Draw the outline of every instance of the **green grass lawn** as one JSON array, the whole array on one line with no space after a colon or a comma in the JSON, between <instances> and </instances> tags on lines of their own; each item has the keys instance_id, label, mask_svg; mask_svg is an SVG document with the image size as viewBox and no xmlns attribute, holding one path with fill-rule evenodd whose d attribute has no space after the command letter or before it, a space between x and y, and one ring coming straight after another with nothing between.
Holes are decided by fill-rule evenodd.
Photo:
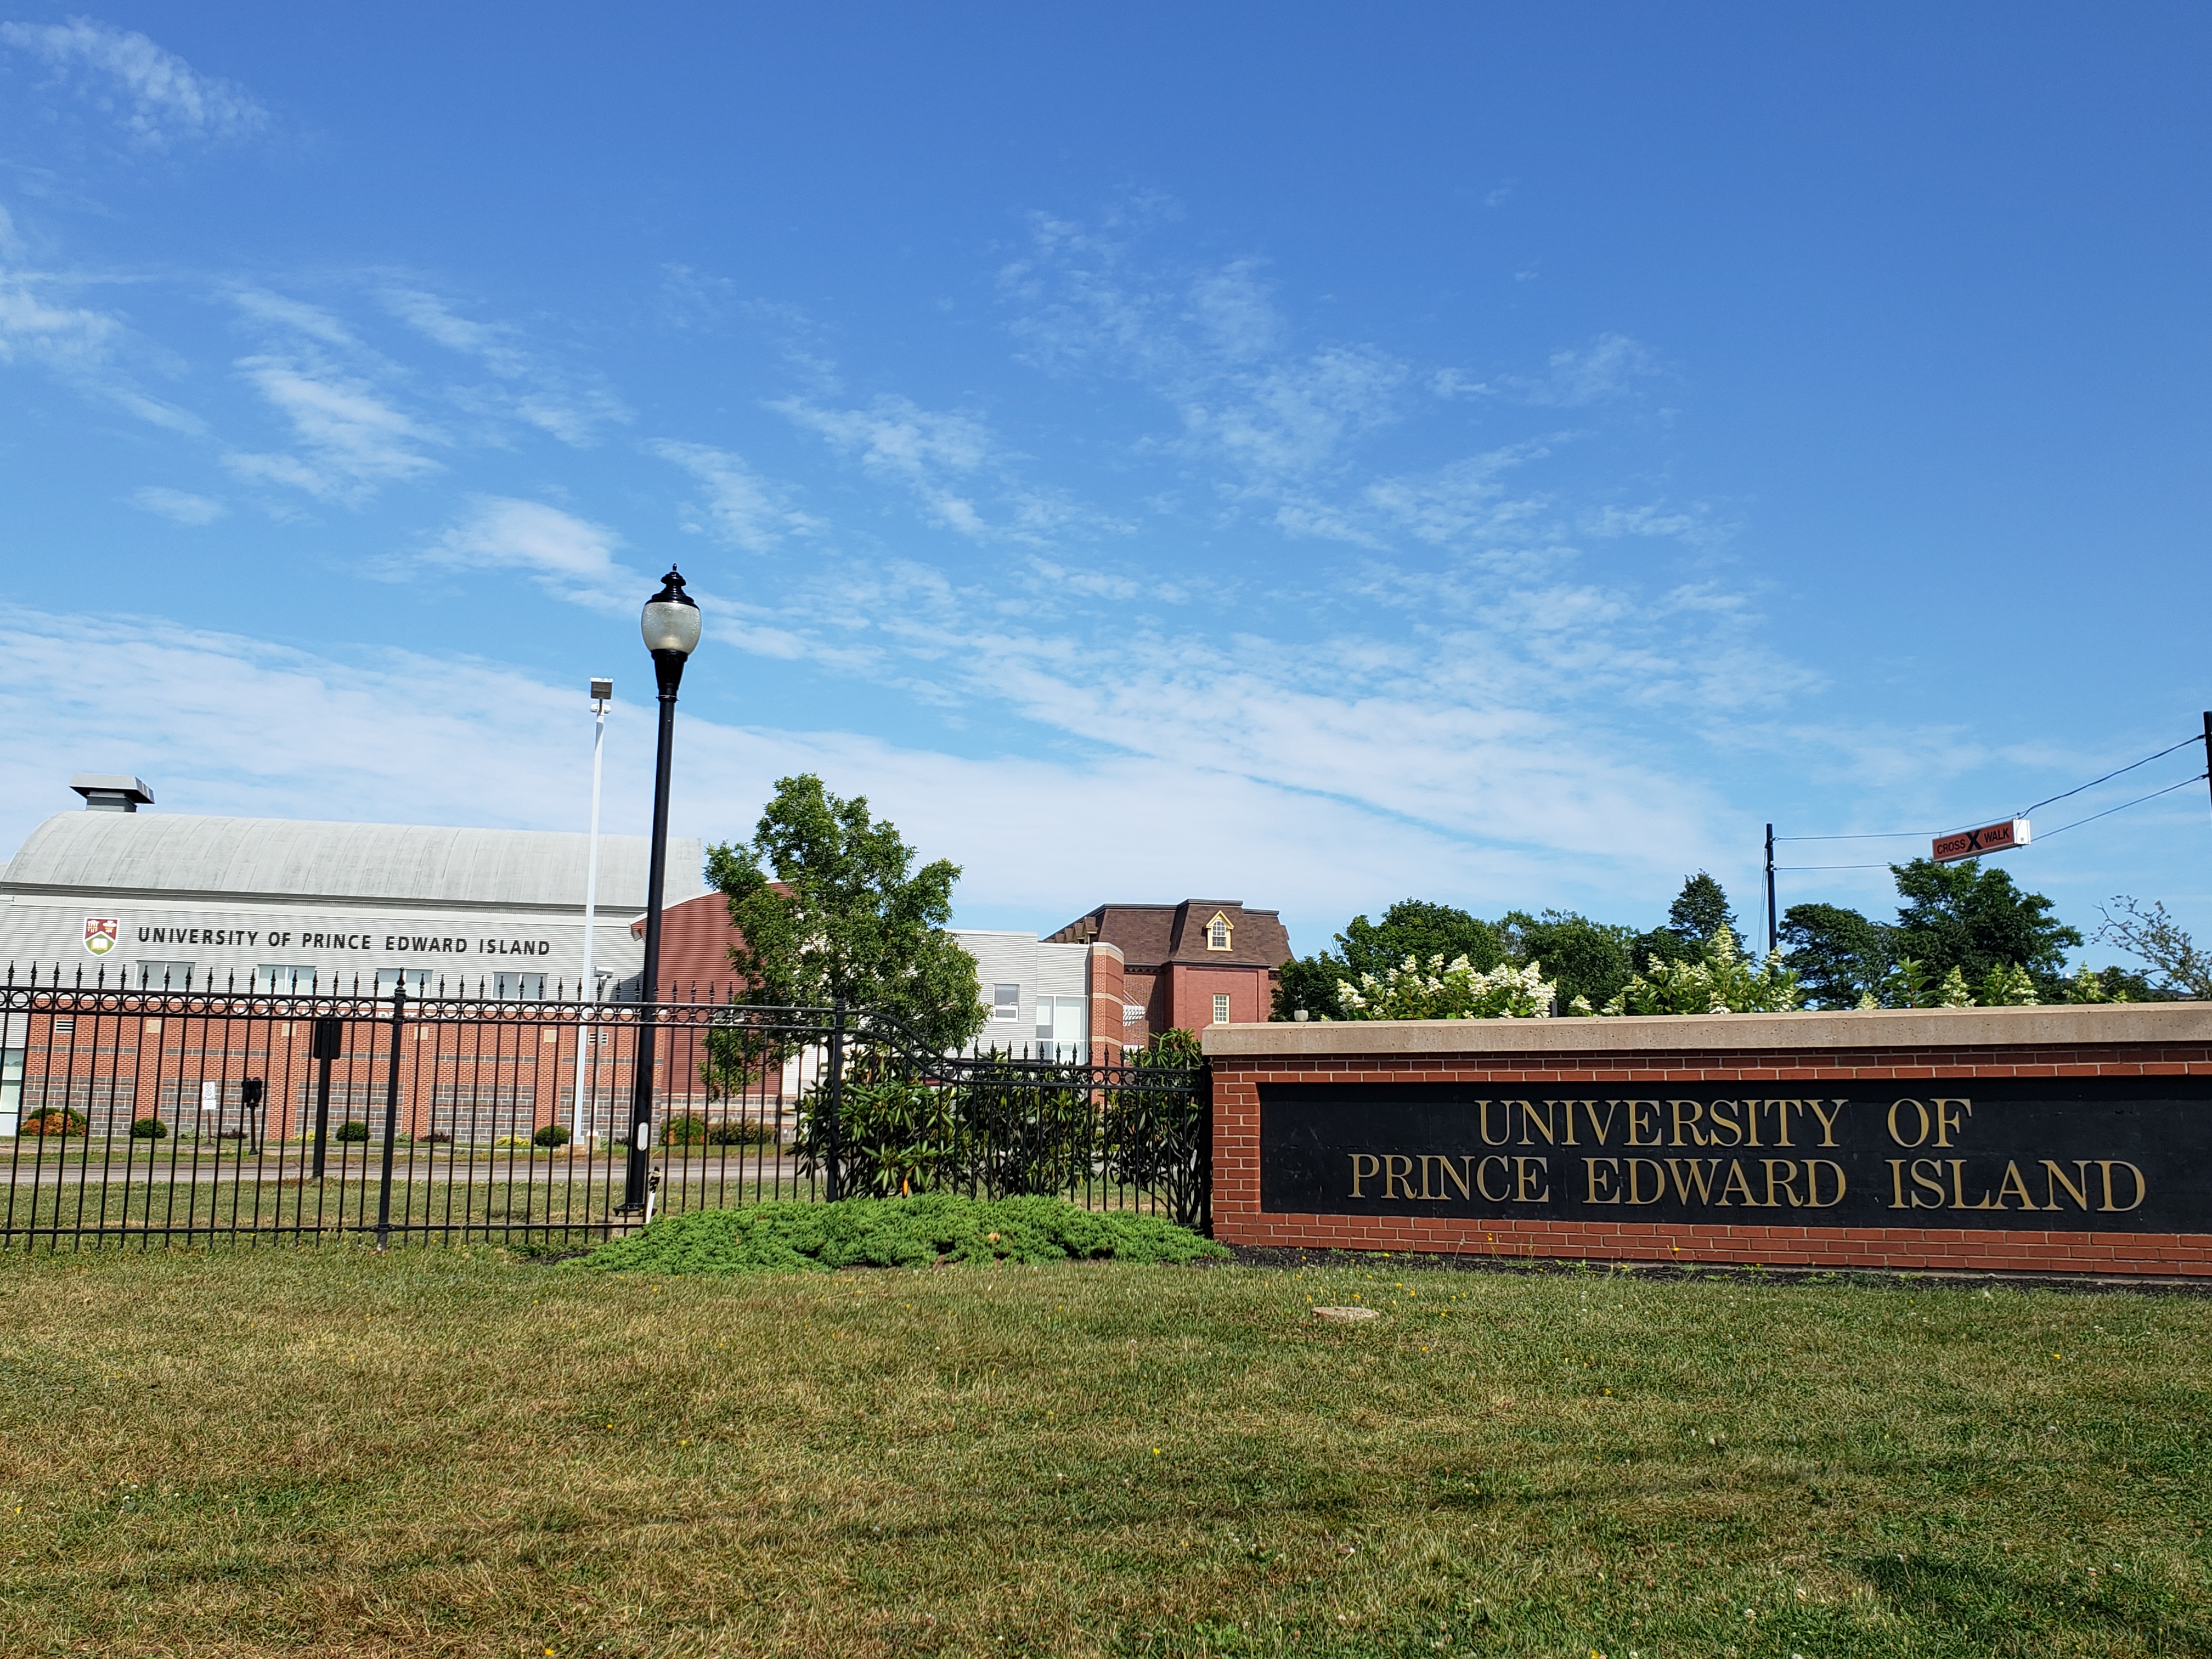
<instances>
[{"instance_id":1,"label":"green grass lawn","mask_svg":"<svg viewBox=\"0 0 2212 1659\"><path fill-rule=\"evenodd\" d=\"M605 1275L512 1261L490 1250L229 1248L213 1252L14 1255L0 1260L0 1654L1394 1654L1755 1656L2212 1654L2206 1455L2212 1304L2182 1298L1436 1273L1382 1259L1307 1271L1110 1266L969 1267L722 1279ZM1385 1312L1364 1326L1320 1325L1309 1307L1359 1299Z\"/></svg>"}]
</instances>

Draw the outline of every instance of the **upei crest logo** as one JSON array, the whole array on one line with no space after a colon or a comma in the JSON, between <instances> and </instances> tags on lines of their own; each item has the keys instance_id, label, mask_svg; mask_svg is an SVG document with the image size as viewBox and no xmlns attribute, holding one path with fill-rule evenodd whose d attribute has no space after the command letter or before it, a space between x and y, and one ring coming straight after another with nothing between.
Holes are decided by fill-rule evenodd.
<instances>
[{"instance_id":1,"label":"upei crest logo","mask_svg":"<svg viewBox=\"0 0 2212 1659\"><path fill-rule=\"evenodd\" d=\"M86 917L84 924L84 945L88 951L95 957L101 957L112 951L118 941L119 921L113 918Z\"/></svg>"}]
</instances>

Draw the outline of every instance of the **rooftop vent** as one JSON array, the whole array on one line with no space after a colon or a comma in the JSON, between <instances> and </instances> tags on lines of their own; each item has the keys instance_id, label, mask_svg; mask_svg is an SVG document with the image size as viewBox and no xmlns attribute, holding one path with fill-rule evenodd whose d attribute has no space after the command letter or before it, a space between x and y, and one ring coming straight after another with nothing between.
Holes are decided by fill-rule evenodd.
<instances>
[{"instance_id":1,"label":"rooftop vent","mask_svg":"<svg viewBox=\"0 0 2212 1659\"><path fill-rule=\"evenodd\" d=\"M140 805L154 805L154 796L145 781L131 775L78 774L72 777L70 787L85 799L87 811L135 812Z\"/></svg>"}]
</instances>

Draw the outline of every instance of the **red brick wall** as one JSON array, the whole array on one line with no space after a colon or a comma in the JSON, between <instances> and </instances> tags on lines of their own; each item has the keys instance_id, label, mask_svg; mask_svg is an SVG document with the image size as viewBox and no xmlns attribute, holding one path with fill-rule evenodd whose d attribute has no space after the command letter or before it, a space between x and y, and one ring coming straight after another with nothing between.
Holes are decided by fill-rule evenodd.
<instances>
[{"instance_id":1,"label":"red brick wall","mask_svg":"<svg viewBox=\"0 0 2212 1659\"><path fill-rule=\"evenodd\" d=\"M1109 945L1093 944L1088 948L1087 966L1091 1040L1094 1048L1103 1045L1107 1050L1106 1060L1118 1060L1124 1044L1124 984L1123 961L1120 951Z\"/></svg>"},{"instance_id":2,"label":"red brick wall","mask_svg":"<svg viewBox=\"0 0 2212 1659\"><path fill-rule=\"evenodd\" d=\"M2212 1075L2212 1045L2106 1044L2005 1048L1848 1049L1314 1058L1218 1054L1213 1057L1215 1237L1231 1243L1533 1257L1674 1262L1753 1263L1791 1267L1966 1270L2212 1277L2212 1233L2166 1234L1920 1227L1852 1228L1267 1213L1260 1210L1259 1084L1477 1082L1485 1085L1586 1085Z\"/></svg>"},{"instance_id":3,"label":"red brick wall","mask_svg":"<svg viewBox=\"0 0 2212 1659\"><path fill-rule=\"evenodd\" d=\"M1213 999L1217 994L1227 992L1231 998L1231 1024L1257 1024L1269 1018L1270 988L1268 970L1263 966L1212 966L1179 963L1168 964L1161 975L1166 985L1167 1024L1198 1033L1213 1023Z\"/></svg>"}]
</instances>

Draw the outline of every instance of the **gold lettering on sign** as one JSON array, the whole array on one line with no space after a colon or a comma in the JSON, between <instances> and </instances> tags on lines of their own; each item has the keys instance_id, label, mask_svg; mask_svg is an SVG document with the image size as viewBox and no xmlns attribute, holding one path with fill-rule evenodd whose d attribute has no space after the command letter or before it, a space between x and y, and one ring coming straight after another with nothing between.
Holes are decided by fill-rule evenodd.
<instances>
[{"instance_id":1,"label":"gold lettering on sign","mask_svg":"<svg viewBox=\"0 0 2212 1659\"><path fill-rule=\"evenodd\" d=\"M1712 1175L1719 1162L1717 1158L1701 1159L1668 1159L1677 1196L1683 1203L1711 1203L1711 1185ZM1694 1182L1696 1194L1693 1200L1690 1188ZM1686 1165L1689 1175L1684 1176Z\"/></svg>"},{"instance_id":2,"label":"gold lettering on sign","mask_svg":"<svg viewBox=\"0 0 2212 1659\"><path fill-rule=\"evenodd\" d=\"M2025 1180L2015 1163L2008 1160L1996 1195L1996 1207L2005 1208L2008 1194L2017 1194L2019 1209L2033 1211L2037 1208L2027 1190Z\"/></svg>"},{"instance_id":3,"label":"gold lettering on sign","mask_svg":"<svg viewBox=\"0 0 2212 1659\"><path fill-rule=\"evenodd\" d=\"M1738 1103L1744 1110L1747 1126L1746 1145L1753 1147L1761 1146L1759 1136L1759 1110L1762 1102L1756 1100L1747 1100Z\"/></svg>"},{"instance_id":4,"label":"gold lettering on sign","mask_svg":"<svg viewBox=\"0 0 2212 1659\"><path fill-rule=\"evenodd\" d=\"M1488 1188L1486 1179L1490 1165L1497 1164L1502 1176L1510 1176L1510 1162L1504 1156L1493 1154L1483 1158L1475 1168L1475 1188L1486 1201L1495 1203L1507 1201L1509 1192L1503 1190L1494 1194Z\"/></svg>"},{"instance_id":5,"label":"gold lettering on sign","mask_svg":"<svg viewBox=\"0 0 2212 1659\"><path fill-rule=\"evenodd\" d=\"M1594 1204L1621 1202L1621 1195L1614 1183L1618 1182L1620 1158L1589 1158L1584 1159L1588 1185L1588 1202ZM1601 1175L1609 1189L1601 1192Z\"/></svg>"},{"instance_id":6,"label":"gold lettering on sign","mask_svg":"<svg viewBox=\"0 0 2212 1659\"><path fill-rule=\"evenodd\" d=\"M1901 1147L1917 1148L1925 1144L1931 1126L1926 1107L1917 1099L1905 1098L1895 1101L1889 1109L1887 1122L1889 1134L1894 1144ZM1909 1107L1915 1115L1917 1129L1913 1139L1907 1139L1899 1128L1899 1112Z\"/></svg>"},{"instance_id":7,"label":"gold lettering on sign","mask_svg":"<svg viewBox=\"0 0 2212 1659\"><path fill-rule=\"evenodd\" d=\"M1515 1190L1513 1202L1549 1202L1548 1190L1531 1190L1532 1182L1545 1183L1548 1170L1548 1160L1543 1158L1522 1155L1514 1158Z\"/></svg>"},{"instance_id":8,"label":"gold lettering on sign","mask_svg":"<svg viewBox=\"0 0 2212 1659\"><path fill-rule=\"evenodd\" d=\"M1668 1103L1673 1118L1673 1133L1670 1144L1676 1146L1702 1146L1707 1144L1705 1133L1698 1126L1705 1109L1701 1103L1692 1100L1675 1100Z\"/></svg>"},{"instance_id":9,"label":"gold lettering on sign","mask_svg":"<svg viewBox=\"0 0 2212 1659\"><path fill-rule=\"evenodd\" d=\"M1529 1133L1532 1129L1540 1132L1547 1145L1556 1144L1555 1128L1553 1115L1553 1101L1542 1102L1543 1111L1540 1123L1537 1116L1535 1102L1523 1101L1519 1103L1522 1114L1522 1127L1518 1144L1527 1146L1534 1144Z\"/></svg>"},{"instance_id":10,"label":"gold lettering on sign","mask_svg":"<svg viewBox=\"0 0 2212 1659\"><path fill-rule=\"evenodd\" d=\"M1352 1167L1352 1187L1349 1197L1355 1199L1364 1197L1362 1184L1365 1179L1371 1179L1380 1173L1381 1166L1380 1159L1373 1154L1354 1153L1349 1155Z\"/></svg>"},{"instance_id":11,"label":"gold lettering on sign","mask_svg":"<svg viewBox=\"0 0 2212 1659\"><path fill-rule=\"evenodd\" d=\"M1627 1111L1627 1127L1626 1144L1631 1146L1656 1146L1661 1144L1655 1119L1660 1103L1655 1100L1632 1100L1625 1103ZM1647 1139L1646 1131L1651 1132Z\"/></svg>"},{"instance_id":12,"label":"gold lettering on sign","mask_svg":"<svg viewBox=\"0 0 2212 1659\"><path fill-rule=\"evenodd\" d=\"M1844 1171L1838 1163L1827 1160L1807 1160L1805 1166L1808 1191L1808 1206L1811 1207L1830 1207L1840 1203L1845 1194L1847 1185ZM1820 1170L1832 1171L1835 1183L1834 1196L1826 1199L1820 1197Z\"/></svg>"},{"instance_id":13,"label":"gold lettering on sign","mask_svg":"<svg viewBox=\"0 0 2212 1659\"><path fill-rule=\"evenodd\" d=\"M1836 1121L1846 1102L1839 1098L1832 1102L1832 1110L1824 1110L1822 1103L1816 1098L1807 1103L1820 1122L1822 1133L1821 1146L1832 1148L1838 1145L1834 1138Z\"/></svg>"},{"instance_id":14,"label":"gold lettering on sign","mask_svg":"<svg viewBox=\"0 0 2212 1659\"><path fill-rule=\"evenodd\" d=\"M1502 1103L1506 1108L1505 1132L1498 1137L1492 1137L1488 1132L1488 1114L1492 1103L1486 1099L1479 1102L1479 1132L1485 1145L1501 1146L1510 1143L1511 1131L1510 1103Z\"/></svg>"},{"instance_id":15,"label":"gold lettering on sign","mask_svg":"<svg viewBox=\"0 0 2212 1659\"><path fill-rule=\"evenodd\" d=\"M1601 1146L1607 1144L1607 1138L1620 1103L1616 1101L1604 1102L1606 1108L1606 1117L1601 1124L1598 1118L1596 1109L1598 1102L1582 1102L1596 1143Z\"/></svg>"},{"instance_id":16,"label":"gold lettering on sign","mask_svg":"<svg viewBox=\"0 0 2212 1659\"><path fill-rule=\"evenodd\" d=\"M1947 1099L1939 1097L1933 1101L1938 1146L1948 1148L1952 1144L1949 1136L1954 1130L1963 1130L1963 1117L1971 1116L1972 1109L1971 1099ZM1946 1108L1960 1108L1964 1113L1948 1111Z\"/></svg>"},{"instance_id":17,"label":"gold lettering on sign","mask_svg":"<svg viewBox=\"0 0 2212 1659\"><path fill-rule=\"evenodd\" d=\"M2147 1182L2142 1171L2136 1166L2124 1160L2099 1159L2098 1163L2101 1171L2104 1202L2101 1207L2106 1211L2130 1211L2140 1206L2147 1196ZM2115 1204L2114 1198L2112 1172L2115 1168L2126 1170L2133 1178L2136 1196L2127 1204Z\"/></svg>"},{"instance_id":18,"label":"gold lettering on sign","mask_svg":"<svg viewBox=\"0 0 2212 1659\"><path fill-rule=\"evenodd\" d=\"M1448 1180L1458 1188L1461 1199L1467 1201L1472 1198L1471 1186L1474 1160L1472 1155L1467 1155L1462 1161L1462 1167L1455 1167L1455 1160L1449 1156L1437 1155L1435 1160L1444 1180ZM1437 1182L1437 1196L1443 1198L1450 1196L1444 1189L1443 1180ZM1428 1179L1425 1171L1424 1189L1427 1188Z\"/></svg>"},{"instance_id":19,"label":"gold lettering on sign","mask_svg":"<svg viewBox=\"0 0 2212 1659\"><path fill-rule=\"evenodd\" d=\"M1964 1198L1962 1188L1964 1159L1938 1160L1939 1164L1948 1162L1952 1170L1951 1190L1953 1201L1950 1208L1984 1210L1995 1207L1989 1194L1985 1193L1978 1201L1969 1205Z\"/></svg>"},{"instance_id":20,"label":"gold lettering on sign","mask_svg":"<svg viewBox=\"0 0 2212 1659\"><path fill-rule=\"evenodd\" d=\"M1385 1155L1383 1176L1386 1186L1382 1195L1385 1200L1401 1195L1411 1200L1418 1196L1406 1185L1405 1177L1412 1171L1413 1161L1407 1155Z\"/></svg>"},{"instance_id":21,"label":"gold lettering on sign","mask_svg":"<svg viewBox=\"0 0 2212 1659\"><path fill-rule=\"evenodd\" d=\"M1742 1127L1735 1115L1738 1103L1733 1101L1716 1100L1708 1105L1708 1119L1711 1127L1711 1145L1732 1148L1742 1143ZM1721 1139L1724 1131L1729 1139Z\"/></svg>"},{"instance_id":22,"label":"gold lettering on sign","mask_svg":"<svg viewBox=\"0 0 2212 1659\"><path fill-rule=\"evenodd\" d=\"M2057 1210L2063 1207L2056 1197L2057 1189L2063 1188L2080 1209L2086 1211L2090 1207L2088 1195L2090 1179L2087 1174L2089 1159L2075 1160L2076 1180L2069 1180L2055 1160L2045 1159L2042 1161L2046 1177L2046 1203L2043 1207L2048 1210Z\"/></svg>"},{"instance_id":23,"label":"gold lettering on sign","mask_svg":"<svg viewBox=\"0 0 2212 1659\"><path fill-rule=\"evenodd\" d=\"M1748 1207L1759 1207L1758 1201L1753 1194L1741 1161L1731 1159L1728 1174L1723 1179L1721 1196L1717 1201L1722 1206L1733 1203L1732 1194L1741 1192L1742 1203Z\"/></svg>"},{"instance_id":24,"label":"gold lettering on sign","mask_svg":"<svg viewBox=\"0 0 2212 1659\"><path fill-rule=\"evenodd\" d=\"M1765 1201L1765 1207L1778 1207L1778 1189L1786 1196L1790 1207L1802 1207L1795 1188L1797 1170L1793 1160L1761 1159L1765 1169L1767 1197Z\"/></svg>"},{"instance_id":25,"label":"gold lettering on sign","mask_svg":"<svg viewBox=\"0 0 2212 1659\"><path fill-rule=\"evenodd\" d=\"M1665 1167L1656 1160L1640 1158L1628 1159L1628 1202L1636 1205L1647 1205L1659 1201L1666 1195L1667 1182ZM1638 1172L1646 1167L1654 1172L1656 1188L1648 1196L1644 1194Z\"/></svg>"}]
</instances>

